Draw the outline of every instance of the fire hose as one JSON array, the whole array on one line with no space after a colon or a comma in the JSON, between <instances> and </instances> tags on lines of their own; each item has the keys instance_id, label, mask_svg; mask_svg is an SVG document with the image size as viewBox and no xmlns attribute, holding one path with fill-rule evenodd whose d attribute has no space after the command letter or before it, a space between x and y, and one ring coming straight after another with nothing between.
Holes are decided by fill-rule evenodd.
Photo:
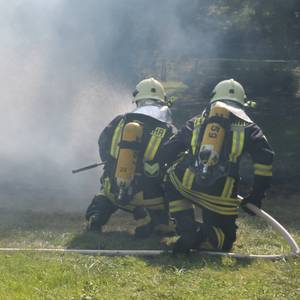
<instances>
[{"instance_id":1,"label":"fire hose","mask_svg":"<svg viewBox=\"0 0 300 300\"><path fill-rule=\"evenodd\" d=\"M253 259L267 259L271 260L282 259L298 256L300 252L299 246L287 230L277 221L270 215L263 210L259 208L252 204L246 204L247 208L257 215L259 217L265 221L287 241L290 247L291 252L280 254L247 254L226 252L204 251L195 251L195 254L202 256L204 255L219 256L224 256L236 258ZM172 252L168 250L104 250L82 249L42 248L0 248L0 252L45 252L68 253L74 253L91 255L114 256L158 256L164 254L169 254Z\"/></svg>"}]
</instances>

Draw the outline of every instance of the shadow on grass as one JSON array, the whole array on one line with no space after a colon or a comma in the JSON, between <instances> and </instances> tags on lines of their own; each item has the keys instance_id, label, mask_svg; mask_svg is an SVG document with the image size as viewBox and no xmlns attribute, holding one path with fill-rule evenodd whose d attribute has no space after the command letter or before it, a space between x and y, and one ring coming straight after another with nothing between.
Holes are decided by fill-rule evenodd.
<instances>
[{"instance_id":1,"label":"shadow on grass","mask_svg":"<svg viewBox=\"0 0 300 300\"><path fill-rule=\"evenodd\" d=\"M87 232L83 232L77 235L68 243L67 248L70 249L82 249L105 250L171 250L171 246L164 243L160 237L155 236L145 239L138 239L128 232L122 231L110 231L112 232L95 233ZM182 270L205 268L209 267L214 269L217 271L219 269L224 271L224 266L227 266L231 270L238 270L239 268L246 267L253 262L249 259L239 259L215 256L200 256L197 254L192 253L188 255L174 255L167 253L159 256L148 256L140 257L138 258L144 260L147 264L160 267L162 272L170 271L179 272Z\"/></svg>"},{"instance_id":2,"label":"shadow on grass","mask_svg":"<svg viewBox=\"0 0 300 300\"><path fill-rule=\"evenodd\" d=\"M110 231L108 232L97 233L89 232L82 232L75 235L70 241L67 245L67 249L82 249L111 250L109 249L118 250L135 250L156 249L160 249L164 246L160 242L160 238L155 236L145 239L138 239L134 237L134 235L129 232L125 231Z\"/></svg>"},{"instance_id":3,"label":"shadow on grass","mask_svg":"<svg viewBox=\"0 0 300 300\"><path fill-rule=\"evenodd\" d=\"M204 256L194 253L186 255L178 255L166 254L161 256L155 257L145 257L144 259L149 265L153 265L162 267L161 271L165 272L169 270L177 272L181 270L187 270L207 268L212 269L218 271L224 272L224 268L228 268L228 271L234 271L243 268L247 267L254 261L246 258L241 259L225 257L218 256L202 255Z\"/></svg>"}]
</instances>

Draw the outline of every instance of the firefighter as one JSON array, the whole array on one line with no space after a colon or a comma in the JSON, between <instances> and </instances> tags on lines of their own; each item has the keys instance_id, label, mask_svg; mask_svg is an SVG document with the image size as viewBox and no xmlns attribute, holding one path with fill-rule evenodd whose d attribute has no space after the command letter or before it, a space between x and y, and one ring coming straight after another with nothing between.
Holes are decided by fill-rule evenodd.
<instances>
[{"instance_id":1,"label":"firefighter","mask_svg":"<svg viewBox=\"0 0 300 300\"><path fill-rule=\"evenodd\" d=\"M103 174L101 178L101 188L100 193L96 195L87 209L86 216L89 231L101 231L102 226L106 224L113 213L120 209L133 213L134 218L137 224L135 231L135 236L145 238L152 233L167 234L174 232L174 226L169 225L169 219L161 184L161 178L163 163L159 164L156 158L163 144L174 134L176 129L172 124L171 114L164 88L161 83L153 78L149 78L139 82L133 94L133 102L137 106L132 112L118 116L101 132L98 143L101 161L105 162Z\"/></svg>"},{"instance_id":2,"label":"firefighter","mask_svg":"<svg viewBox=\"0 0 300 300\"><path fill-rule=\"evenodd\" d=\"M244 207L246 203L251 203L260 208L265 191L269 188L272 174L273 151L261 129L249 118L244 108L252 102L247 100L243 85L232 79L219 82L213 90L209 104L202 114L190 119L186 124L177 134L166 143L161 158L172 164L168 171L166 186L166 197L169 202L170 212L175 219L178 233L180 237L174 245L173 253L188 253L190 249L207 250L229 251L236 239L238 209L240 205L250 214L252 213ZM242 202L238 199L239 171L240 158L246 153L251 154L254 170L254 182L250 193ZM202 223L195 221L194 206L202 207Z\"/></svg>"}]
</instances>

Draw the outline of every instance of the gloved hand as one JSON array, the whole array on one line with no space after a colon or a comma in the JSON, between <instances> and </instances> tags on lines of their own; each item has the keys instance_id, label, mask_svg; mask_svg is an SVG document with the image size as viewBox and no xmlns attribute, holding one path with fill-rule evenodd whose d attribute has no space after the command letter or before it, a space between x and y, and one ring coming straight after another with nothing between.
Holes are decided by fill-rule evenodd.
<instances>
[{"instance_id":1,"label":"gloved hand","mask_svg":"<svg viewBox=\"0 0 300 300\"><path fill-rule=\"evenodd\" d=\"M262 204L262 200L264 196L263 194L261 195L253 193L251 193L251 194L243 199L241 205L242 209L247 213L252 216L255 216L255 213L254 213L246 207L246 204L250 203L258 207L259 208L261 208Z\"/></svg>"},{"instance_id":2,"label":"gloved hand","mask_svg":"<svg viewBox=\"0 0 300 300\"><path fill-rule=\"evenodd\" d=\"M199 234L199 232L193 232L195 233L186 234L181 236L175 243L172 250L173 254L187 254L189 253L191 249L196 249L198 244L201 242Z\"/></svg>"}]
</instances>

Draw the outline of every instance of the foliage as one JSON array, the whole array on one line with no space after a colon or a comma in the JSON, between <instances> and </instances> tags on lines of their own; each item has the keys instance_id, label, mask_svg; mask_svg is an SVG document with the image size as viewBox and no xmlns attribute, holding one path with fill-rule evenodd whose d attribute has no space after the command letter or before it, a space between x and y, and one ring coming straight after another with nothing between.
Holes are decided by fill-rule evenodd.
<instances>
[{"instance_id":1,"label":"foliage","mask_svg":"<svg viewBox=\"0 0 300 300\"><path fill-rule=\"evenodd\" d=\"M230 57L235 58L239 57L248 58L294 59L299 58L300 37L298 33L300 29L300 6L299 1L295 0L283 1L278 0L256 1L249 0L245 1L233 0L197 1L196 0L187 2L185 1L179 6L178 13L184 26L188 32L193 33L207 31L216 37L216 47L219 51L217 56L222 57Z\"/></svg>"}]
</instances>

